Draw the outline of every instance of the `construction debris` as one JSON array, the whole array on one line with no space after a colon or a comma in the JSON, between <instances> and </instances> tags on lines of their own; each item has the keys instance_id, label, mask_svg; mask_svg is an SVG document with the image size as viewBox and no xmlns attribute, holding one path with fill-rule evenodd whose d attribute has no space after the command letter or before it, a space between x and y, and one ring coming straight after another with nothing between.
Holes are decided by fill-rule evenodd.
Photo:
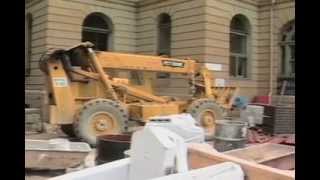
<instances>
[{"instance_id":1,"label":"construction debris","mask_svg":"<svg viewBox=\"0 0 320 180\"><path fill-rule=\"evenodd\" d=\"M60 180L64 179L77 180L91 179L94 180L101 180L107 177L111 177L118 180L187 180L191 179L216 180L243 180L245 175L250 180L268 180L272 179L285 180L292 180L296 177L294 176L295 162L295 147L270 143L255 145L247 147L233 150L222 153L215 150L209 145L205 143L198 143L186 144L183 138L171 131L163 127L155 126L145 126L145 128L134 133L130 150L130 158L127 158L107 163L94 167L70 173L50 179L53 180Z\"/></svg>"},{"instance_id":2,"label":"construction debris","mask_svg":"<svg viewBox=\"0 0 320 180\"><path fill-rule=\"evenodd\" d=\"M295 145L295 134L279 134L275 135L269 134L265 132L260 128L250 128L248 132L248 142L249 144L266 143L274 143L278 144Z\"/></svg>"},{"instance_id":3,"label":"construction debris","mask_svg":"<svg viewBox=\"0 0 320 180\"><path fill-rule=\"evenodd\" d=\"M114 150L117 153L129 158L122 159L100 165L95 164L96 154L91 151L90 156L87 156L89 152L76 152L74 147L72 153L69 145L74 143L63 139L39 140L25 140L29 143L26 147L26 167L28 171L28 176L32 175L28 169L33 169L42 170L43 177L56 172L57 177L52 180L66 179L81 180L89 177L93 180L100 180L100 178L110 177L122 180L149 179L168 180L175 179L188 180L192 177L207 180L208 177L219 180L231 178L242 180L244 175L249 177L249 180L260 179L264 180L263 177L269 177L268 179L278 178L280 180L293 180L295 164L294 155L294 146L278 145L281 143L294 145L294 135L270 135L266 133L260 128L257 127L244 130L245 125L240 126L235 129L231 128L232 131L220 129L221 133L234 137L241 135L248 136L248 143L244 147L231 150L221 153L214 149L215 146L209 145L204 142L204 130L196 126L196 121L188 114L180 114L160 117L154 117L141 129L136 131L131 141L136 141L130 145L130 150L125 152ZM131 177L129 173L123 175L131 169L138 174ZM188 154L186 150L186 143L198 143L189 145ZM35 148L38 143L42 140L42 147ZM155 170L146 172L145 169L151 167ZM216 134L219 132L219 122L217 128ZM51 173L44 173L49 168ZM32 157L30 149L34 151ZM266 144L260 144L265 142L271 142ZM58 173L62 174L68 173L62 176ZM30 145L32 141L35 144ZM219 172L223 172L218 176ZM230 120L234 122L238 121Z\"/></svg>"},{"instance_id":4,"label":"construction debris","mask_svg":"<svg viewBox=\"0 0 320 180\"><path fill-rule=\"evenodd\" d=\"M102 180L108 177L112 177L112 179L123 180L158 180L163 179L170 180L172 179L187 180L196 178L206 180L218 180L222 179L227 180L244 180L244 175L240 166L234 163L229 162L227 163L223 163L195 170L189 170L187 159L187 147L184 139L166 128L154 126L147 126L143 129L134 133L132 139L131 154L130 158L115 161L91 168L86 169L49 179L52 180L61 180L65 179L74 180L83 180L87 179L96 180ZM144 145L148 143L148 147Z\"/></svg>"},{"instance_id":5,"label":"construction debris","mask_svg":"<svg viewBox=\"0 0 320 180\"><path fill-rule=\"evenodd\" d=\"M68 140L64 139L39 140L33 140L25 139L25 168L32 169L61 170L80 165L91 150L91 149L87 143L77 142L69 142Z\"/></svg>"}]
</instances>

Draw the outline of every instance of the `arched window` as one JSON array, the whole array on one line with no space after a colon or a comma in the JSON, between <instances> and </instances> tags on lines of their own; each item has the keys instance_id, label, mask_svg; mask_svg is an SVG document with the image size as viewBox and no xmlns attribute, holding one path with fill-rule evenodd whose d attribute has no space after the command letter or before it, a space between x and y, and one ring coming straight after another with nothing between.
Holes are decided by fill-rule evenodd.
<instances>
[{"instance_id":1,"label":"arched window","mask_svg":"<svg viewBox=\"0 0 320 180\"><path fill-rule=\"evenodd\" d=\"M94 49L97 50L102 51L106 51L111 49L111 45L112 39L111 40L112 30L112 25L111 21L108 17L101 13L92 13L86 17L83 23L82 36L82 42L88 41L92 42L95 46Z\"/></svg>"},{"instance_id":2,"label":"arched window","mask_svg":"<svg viewBox=\"0 0 320 180\"><path fill-rule=\"evenodd\" d=\"M248 19L245 16L241 15L236 15L232 18L230 28L230 67L229 72L231 77L247 78L248 76L248 54L249 56L248 49L250 31L250 27Z\"/></svg>"},{"instance_id":3,"label":"arched window","mask_svg":"<svg viewBox=\"0 0 320 180\"><path fill-rule=\"evenodd\" d=\"M171 46L171 18L168 14L164 13L159 15L158 20L158 55L163 55L170 56L171 54L170 50Z\"/></svg>"},{"instance_id":4,"label":"arched window","mask_svg":"<svg viewBox=\"0 0 320 180\"><path fill-rule=\"evenodd\" d=\"M282 59L281 72L282 76L287 77L294 77L295 75L295 24L294 20L292 21L291 21L284 26L282 30L282 40L281 44L282 54Z\"/></svg>"},{"instance_id":5,"label":"arched window","mask_svg":"<svg viewBox=\"0 0 320 180\"><path fill-rule=\"evenodd\" d=\"M26 76L30 75L30 71L31 57L31 46L32 36L31 38L32 32L32 16L29 12L25 17L25 76Z\"/></svg>"}]
</instances>

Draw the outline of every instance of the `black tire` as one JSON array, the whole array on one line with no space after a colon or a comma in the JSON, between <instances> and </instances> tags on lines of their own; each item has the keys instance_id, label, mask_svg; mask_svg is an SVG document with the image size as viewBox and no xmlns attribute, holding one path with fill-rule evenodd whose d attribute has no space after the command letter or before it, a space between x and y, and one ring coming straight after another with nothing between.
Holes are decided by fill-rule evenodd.
<instances>
[{"instance_id":1,"label":"black tire","mask_svg":"<svg viewBox=\"0 0 320 180\"><path fill-rule=\"evenodd\" d=\"M76 136L93 146L97 145L96 144L96 136L104 134L119 134L126 133L128 129L128 113L127 109L117 102L111 100L103 99L95 99L85 103L80 109L77 114L73 125L75 132ZM102 130L97 132L96 126L92 128L92 126L97 125L95 117L98 115L102 116L107 117L102 120L109 119L106 122L111 122L114 126L108 127L107 123L106 123L101 127L108 129ZM115 126L116 128L111 128Z\"/></svg>"},{"instance_id":2,"label":"black tire","mask_svg":"<svg viewBox=\"0 0 320 180\"><path fill-rule=\"evenodd\" d=\"M192 102L189 106L187 110L187 112L191 114L192 117L196 120L197 124L205 129L206 133L206 139L208 140L212 139L214 130L214 126L215 122L211 122L213 123L213 127L209 127L211 128L209 132L209 128L206 128L201 119L204 112L212 112L214 119L213 121L219 120L223 119L223 111L221 107L214 101L210 99L202 98L204 99L199 99Z\"/></svg>"},{"instance_id":3,"label":"black tire","mask_svg":"<svg viewBox=\"0 0 320 180\"><path fill-rule=\"evenodd\" d=\"M76 135L74 131L73 124L63 124L65 125L61 125L60 128L62 131L64 133L70 137L76 137Z\"/></svg>"}]
</instances>

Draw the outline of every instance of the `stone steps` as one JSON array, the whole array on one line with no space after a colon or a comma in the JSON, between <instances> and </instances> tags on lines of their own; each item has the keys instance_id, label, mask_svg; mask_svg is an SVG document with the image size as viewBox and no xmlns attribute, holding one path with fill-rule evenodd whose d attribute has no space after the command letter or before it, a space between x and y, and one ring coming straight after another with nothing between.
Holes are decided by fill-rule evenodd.
<instances>
[{"instance_id":1,"label":"stone steps","mask_svg":"<svg viewBox=\"0 0 320 180\"><path fill-rule=\"evenodd\" d=\"M41 112L39 108L25 108L25 132L41 132L43 128L42 129Z\"/></svg>"}]
</instances>

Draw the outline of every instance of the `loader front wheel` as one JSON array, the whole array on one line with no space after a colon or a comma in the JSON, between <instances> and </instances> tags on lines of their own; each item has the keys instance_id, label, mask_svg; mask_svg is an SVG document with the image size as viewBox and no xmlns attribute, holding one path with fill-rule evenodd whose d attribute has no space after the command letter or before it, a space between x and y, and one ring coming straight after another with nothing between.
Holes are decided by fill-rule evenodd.
<instances>
[{"instance_id":1,"label":"loader front wheel","mask_svg":"<svg viewBox=\"0 0 320 180\"><path fill-rule=\"evenodd\" d=\"M77 115L73 127L74 125L75 134L80 138L85 141L94 146L96 145L96 136L100 135L111 134L119 134L127 132L128 124L128 113L127 109L117 102L111 100L103 99L97 99L86 102L83 106L79 111Z\"/></svg>"},{"instance_id":2,"label":"loader front wheel","mask_svg":"<svg viewBox=\"0 0 320 180\"><path fill-rule=\"evenodd\" d=\"M74 131L73 126L72 124L63 124L65 125L61 125L60 128L62 131L64 133L70 137L75 137L76 136Z\"/></svg>"},{"instance_id":3,"label":"loader front wheel","mask_svg":"<svg viewBox=\"0 0 320 180\"><path fill-rule=\"evenodd\" d=\"M191 114L196 121L198 125L202 127L205 131L206 137L207 140L212 139L214 133L215 125L215 121L217 120L221 120L223 117L223 112L221 107L212 100L208 99L199 99L194 101L188 106L187 112Z\"/></svg>"}]
</instances>

